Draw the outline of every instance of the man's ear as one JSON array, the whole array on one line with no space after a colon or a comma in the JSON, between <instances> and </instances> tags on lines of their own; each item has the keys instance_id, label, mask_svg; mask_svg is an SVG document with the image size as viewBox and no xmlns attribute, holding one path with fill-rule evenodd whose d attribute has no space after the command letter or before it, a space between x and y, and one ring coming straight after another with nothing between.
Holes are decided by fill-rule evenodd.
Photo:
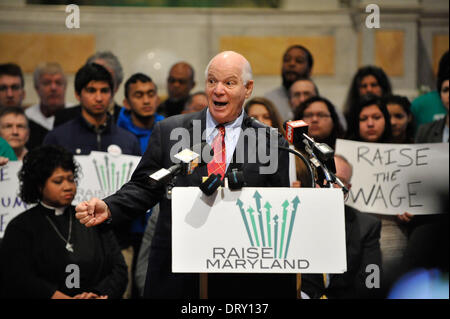
<instances>
[{"instance_id":1,"label":"man's ear","mask_svg":"<svg viewBox=\"0 0 450 319\"><path fill-rule=\"evenodd\" d=\"M123 102L124 106L127 110L130 110L131 108L127 99L128 98L124 98Z\"/></svg>"},{"instance_id":2,"label":"man's ear","mask_svg":"<svg viewBox=\"0 0 450 319\"><path fill-rule=\"evenodd\" d=\"M253 80L249 80L245 86L246 88L246 96L245 96L247 100L251 95L253 90L254 85L254 81Z\"/></svg>"},{"instance_id":3,"label":"man's ear","mask_svg":"<svg viewBox=\"0 0 450 319\"><path fill-rule=\"evenodd\" d=\"M22 92L22 98L21 103L25 100L26 94L26 93L25 89L22 90L23 94Z\"/></svg>"},{"instance_id":4,"label":"man's ear","mask_svg":"<svg viewBox=\"0 0 450 319\"><path fill-rule=\"evenodd\" d=\"M79 94L75 91L75 96L78 102L80 102L81 98Z\"/></svg>"}]
</instances>

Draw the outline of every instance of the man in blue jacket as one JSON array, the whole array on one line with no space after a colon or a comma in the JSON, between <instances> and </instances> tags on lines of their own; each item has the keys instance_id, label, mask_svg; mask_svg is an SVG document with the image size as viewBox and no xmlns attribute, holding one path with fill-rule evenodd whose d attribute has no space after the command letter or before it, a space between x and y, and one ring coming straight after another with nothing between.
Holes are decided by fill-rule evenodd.
<instances>
[{"instance_id":1,"label":"man in blue jacket","mask_svg":"<svg viewBox=\"0 0 450 319\"><path fill-rule=\"evenodd\" d=\"M117 123L117 125L133 133L139 139L142 154L146 151L149 139L155 124L165 118L164 117L156 113L156 109L159 103L159 98L157 94L157 87L150 77L142 73L135 73L125 82L125 98L123 102L125 107L121 111Z\"/></svg>"},{"instance_id":2,"label":"man in blue jacket","mask_svg":"<svg viewBox=\"0 0 450 319\"><path fill-rule=\"evenodd\" d=\"M152 133L154 125L158 122L164 119L164 116L157 114L156 109L159 103L159 98L157 94L157 87L150 77L142 73L135 73L125 82L125 89L124 108L122 108L117 121L118 126L125 129L133 134L138 138L140 145L142 154L144 154L148 146L149 138ZM129 243L133 248L132 257L132 269L131 278L134 278L134 272L139 250L141 245L142 239L148 221L153 209L149 209L146 214L133 220L130 230ZM134 285L132 285L131 296L138 293Z\"/></svg>"}]
</instances>

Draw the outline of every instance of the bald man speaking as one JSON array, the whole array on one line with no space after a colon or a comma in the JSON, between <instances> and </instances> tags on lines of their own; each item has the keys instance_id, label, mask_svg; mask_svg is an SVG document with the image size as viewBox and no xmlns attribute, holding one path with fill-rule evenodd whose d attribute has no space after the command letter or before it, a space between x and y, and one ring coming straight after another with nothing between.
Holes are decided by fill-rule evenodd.
<instances>
[{"instance_id":1,"label":"bald man speaking","mask_svg":"<svg viewBox=\"0 0 450 319\"><path fill-rule=\"evenodd\" d=\"M198 167L193 174L185 176L177 176L174 186L199 186L202 182L202 177L215 173L225 174L235 168L242 170L248 187L289 187L288 164L288 154L283 152L276 153L277 165L275 172L262 173L261 167L267 167L267 163L260 159L257 150L265 141L257 139L256 144L248 142L243 132L256 129L247 126L245 120L247 116L243 109L244 101L250 97L253 89L252 71L249 62L240 54L230 51L218 53L209 63L205 71L206 81L205 85L208 102L208 107L199 112L174 116L156 123L147 150L129 181L119 191L103 200L96 198L80 203L76 208L76 218L88 227L98 225L109 219L133 219L145 212L159 202L160 212L151 246L144 294L145 298L199 298L199 274L173 273L171 269L171 202L166 193L166 187L158 183L149 183L148 176L162 168L168 168L175 163L173 147L179 146L180 141L171 139L171 133L175 130L185 129L189 132L196 132L195 125L200 125L202 135L215 151L213 160L207 165ZM295 275L265 274L210 274L208 278L208 298L296 298ZM278 145L287 146L287 142L282 138L277 138ZM195 136L191 136L190 144L186 148L194 145ZM222 152L217 152L216 145L222 145ZM212 162L225 162L226 165L216 165ZM269 138L263 146L269 148Z\"/></svg>"}]
</instances>

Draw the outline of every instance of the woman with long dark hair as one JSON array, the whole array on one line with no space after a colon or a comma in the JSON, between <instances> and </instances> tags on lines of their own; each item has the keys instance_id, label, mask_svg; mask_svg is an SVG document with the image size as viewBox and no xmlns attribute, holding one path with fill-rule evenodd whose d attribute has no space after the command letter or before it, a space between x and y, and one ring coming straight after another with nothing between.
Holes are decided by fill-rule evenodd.
<instances>
[{"instance_id":1,"label":"woman with long dark hair","mask_svg":"<svg viewBox=\"0 0 450 319\"><path fill-rule=\"evenodd\" d=\"M316 140L316 142L325 143L334 149L337 138L342 138L344 134L344 130L340 122L336 108L328 99L318 96L314 96L301 103L294 113L294 120L304 120L308 125L308 135Z\"/></svg>"},{"instance_id":2,"label":"woman with long dark hair","mask_svg":"<svg viewBox=\"0 0 450 319\"><path fill-rule=\"evenodd\" d=\"M375 96L382 97L392 94L392 87L389 79L383 69L373 65L369 65L360 68L354 76L343 108L343 112L347 122L347 131L353 131L357 128L352 127L351 118L357 110L358 106L361 102L362 97L370 94Z\"/></svg>"},{"instance_id":3,"label":"woman with long dark hair","mask_svg":"<svg viewBox=\"0 0 450 319\"><path fill-rule=\"evenodd\" d=\"M396 95L385 96L385 103L388 109L390 115L390 119L392 130L392 143L400 143L405 144L414 143L415 127L415 123L414 116L411 110L411 104L407 97Z\"/></svg>"},{"instance_id":4,"label":"woman with long dark hair","mask_svg":"<svg viewBox=\"0 0 450 319\"><path fill-rule=\"evenodd\" d=\"M301 103L295 111L294 120L302 120L308 124L308 136L312 137L317 143L325 143L334 149L335 147L336 139L343 137L344 130L341 124L335 107L328 99L318 96L314 96ZM304 163L297 158L296 159L296 165L297 181L293 182L293 186L297 186L310 187L310 177L307 169ZM308 157L308 154L304 153L304 145L293 145L297 150L303 153L304 156Z\"/></svg>"},{"instance_id":5,"label":"woman with long dark hair","mask_svg":"<svg viewBox=\"0 0 450 319\"><path fill-rule=\"evenodd\" d=\"M348 130L345 138L357 141L380 143L388 143L392 142L392 130L390 116L384 100L378 96L370 95L366 95L361 100L354 113L350 114L348 121L349 127L353 127L353 130Z\"/></svg>"},{"instance_id":6,"label":"woman with long dark hair","mask_svg":"<svg viewBox=\"0 0 450 319\"><path fill-rule=\"evenodd\" d=\"M284 131L281 117L278 111L274 105L271 101L263 97L255 97L250 100L245 104L244 109L248 116L253 117L264 124L276 128L282 135Z\"/></svg>"}]
</instances>

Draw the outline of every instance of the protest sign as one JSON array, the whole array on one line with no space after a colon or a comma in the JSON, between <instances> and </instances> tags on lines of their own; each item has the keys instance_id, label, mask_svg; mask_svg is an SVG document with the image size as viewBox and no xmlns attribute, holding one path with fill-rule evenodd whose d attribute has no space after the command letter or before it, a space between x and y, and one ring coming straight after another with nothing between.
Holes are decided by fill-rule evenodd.
<instances>
[{"instance_id":1,"label":"protest sign","mask_svg":"<svg viewBox=\"0 0 450 319\"><path fill-rule=\"evenodd\" d=\"M422 214L433 214L445 212L449 189L449 143L411 144L387 144L360 142L338 139L336 145L336 153L344 156L353 166L352 186L346 204L364 212L392 215L401 214L407 212L417 215Z\"/></svg>"},{"instance_id":2,"label":"protest sign","mask_svg":"<svg viewBox=\"0 0 450 319\"><path fill-rule=\"evenodd\" d=\"M34 205L28 205L23 202L19 196L19 181L17 175L22 165L22 161L10 161L5 165L0 167L0 238L2 238L7 225L9 221L22 212L33 206Z\"/></svg>"}]
</instances>

